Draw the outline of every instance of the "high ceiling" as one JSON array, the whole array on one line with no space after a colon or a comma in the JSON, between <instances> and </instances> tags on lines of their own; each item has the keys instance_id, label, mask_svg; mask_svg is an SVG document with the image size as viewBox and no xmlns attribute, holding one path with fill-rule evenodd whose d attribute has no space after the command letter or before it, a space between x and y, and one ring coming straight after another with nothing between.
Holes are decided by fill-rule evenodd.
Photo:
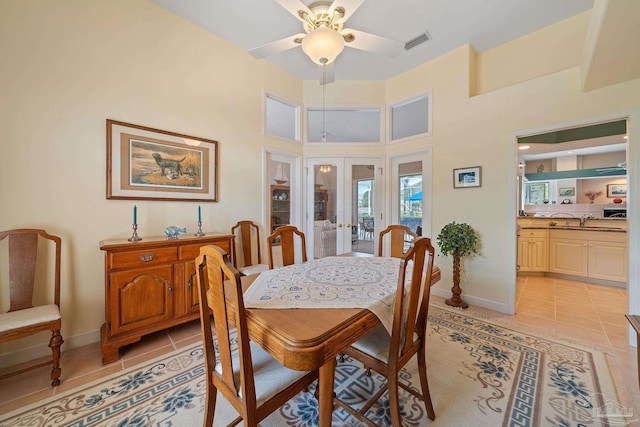
<instances>
[{"instance_id":1,"label":"high ceiling","mask_svg":"<svg viewBox=\"0 0 640 427\"><path fill-rule=\"evenodd\" d=\"M400 41L404 43L425 32L431 36L430 40L393 58L386 57L346 47L335 61L335 80L386 80L468 43L479 53L592 8L594 0L366 0L347 21L345 27ZM155 3L231 42L243 49L248 50L302 32L302 23L273 0L151 0ZM300 46L264 59L303 79L310 80L319 78L317 66L303 53ZM316 0L302 0L305 5L311 5Z\"/></svg>"}]
</instances>

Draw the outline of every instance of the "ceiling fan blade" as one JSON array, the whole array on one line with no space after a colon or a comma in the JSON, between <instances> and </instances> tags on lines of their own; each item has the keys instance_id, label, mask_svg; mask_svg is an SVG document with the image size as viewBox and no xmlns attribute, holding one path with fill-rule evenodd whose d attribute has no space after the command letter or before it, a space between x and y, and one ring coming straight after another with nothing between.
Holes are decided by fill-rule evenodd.
<instances>
[{"instance_id":1,"label":"ceiling fan blade","mask_svg":"<svg viewBox=\"0 0 640 427\"><path fill-rule=\"evenodd\" d=\"M392 57L396 56L404 49L404 43L399 41L394 40L357 30L349 29L344 29L341 33L345 38L346 46L361 50ZM353 41L348 41L351 36L353 37Z\"/></svg>"},{"instance_id":2,"label":"ceiling fan blade","mask_svg":"<svg viewBox=\"0 0 640 427\"><path fill-rule=\"evenodd\" d=\"M298 19L303 22L307 22L301 15L300 17L299 11L306 12L310 17L315 17L312 11L300 0L274 0L286 10L293 15Z\"/></svg>"},{"instance_id":3,"label":"ceiling fan blade","mask_svg":"<svg viewBox=\"0 0 640 427\"><path fill-rule=\"evenodd\" d=\"M344 9L344 16L338 20L343 22L347 20L364 2L364 0L335 0L331 5L329 9L330 16L336 9L340 7L340 8Z\"/></svg>"},{"instance_id":4,"label":"ceiling fan blade","mask_svg":"<svg viewBox=\"0 0 640 427\"><path fill-rule=\"evenodd\" d=\"M306 34L300 32L299 34L293 35L280 40L269 43L252 49L248 51L253 57L260 59L270 55L282 52L295 47L300 46L300 43L296 43L296 39L302 40Z\"/></svg>"},{"instance_id":5,"label":"ceiling fan blade","mask_svg":"<svg viewBox=\"0 0 640 427\"><path fill-rule=\"evenodd\" d=\"M334 64L333 62L329 64L322 64L318 65L320 85L323 85L333 83L335 80L335 71Z\"/></svg>"}]
</instances>

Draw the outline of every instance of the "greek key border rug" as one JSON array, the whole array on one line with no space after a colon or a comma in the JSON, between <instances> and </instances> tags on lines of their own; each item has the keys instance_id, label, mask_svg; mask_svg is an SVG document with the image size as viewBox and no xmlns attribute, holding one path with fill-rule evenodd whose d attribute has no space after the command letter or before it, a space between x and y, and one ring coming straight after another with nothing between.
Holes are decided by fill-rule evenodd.
<instances>
[{"instance_id":1,"label":"greek key border rug","mask_svg":"<svg viewBox=\"0 0 640 427\"><path fill-rule=\"evenodd\" d=\"M436 415L435 422L428 419L423 405L408 393L402 394L402 414L405 426L592 426L627 425L630 416L619 403L603 353L572 344L543 338L527 332L518 331L457 310L431 305L427 347L428 376ZM205 392L202 348L196 344L163 357L10 413L0 416L0 426L196 426L202 423ZM349 359L338 363L334 391L347 402L357 407L381 387L384 379L374 373L368 377L358 362ZM317 402L312 390L299 394L261 423L263 427L288 426L318 426ZM367 413L377 425L390 426L386 393ZM226 425L238 415L220 394L215 417L215 426ZM333 415L333 425L354 427L362 424L338 408ZM401 381L419 388L419 380L415 364L401 372Z\"/></svg>"}]
</instances>

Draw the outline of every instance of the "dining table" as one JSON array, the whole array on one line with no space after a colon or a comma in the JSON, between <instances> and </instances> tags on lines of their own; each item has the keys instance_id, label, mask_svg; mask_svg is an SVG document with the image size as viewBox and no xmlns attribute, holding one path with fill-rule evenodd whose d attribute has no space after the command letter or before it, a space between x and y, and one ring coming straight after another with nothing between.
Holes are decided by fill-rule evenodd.
<instances>
[{"instance_id":1,"label":"dining table","mask_svg":"<svg viewBox=\"0 0 640 427\"><path fill-rule=\"evenodd\" d=\"M381 323L380 318L369 309L362 307L350 307L328 308L322 303L315 307L311 304L303 308L273 308L255 307L244 298L246 319L250 339L256 343L287 368L305 371L319 369L319 374L317 394L318 398L319 426L324 427L331 427L333 406L333 392L336 358L340 352L361 338ZM241 284L245 295L261 274L268 273L267 272L242 277ZM368 254L350 253L335 257L323 258L324 264L334 262L343 256L376 258ZM431 285L440 279L440 271L435 265L432 272ZM300 281L300 276L292 276L285 285L296 286ZM305 263L311 269L317 259ZM234 301L228 301L229 308L233 311Z\"/></svg>"}]
</instances>

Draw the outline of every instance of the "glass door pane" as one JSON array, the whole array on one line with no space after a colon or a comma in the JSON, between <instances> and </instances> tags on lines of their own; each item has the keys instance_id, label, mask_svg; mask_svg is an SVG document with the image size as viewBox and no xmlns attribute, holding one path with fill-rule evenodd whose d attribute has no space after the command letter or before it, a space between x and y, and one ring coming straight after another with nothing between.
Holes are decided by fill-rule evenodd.
<instances>
[{"instance_id":1,"label":"glass door pane","mask_svg":"<svg viewBox=\"0 0 640 427\"><path fill-rule=\"evenodd\" d=\"M375 205L376 201L375 190L375 176L376 164L351 164L351 178L350 183L352 191L350 203L351 211L351 221L349 225L351 229L351 237L347 251L374 254L375 220Z\"/></svg>"},{"instance_id":2,"label":"glass door pane","mask_svg":"<svg viewBox=\"0 0 640 427\"><path fill-rule=\"evenodd\" d=\"M399 224L407 226L414 232L422 236L431 238L432 216L431 208L432 200L432 189L431 166L432 158L430 150L390 158L390 210L387 224Z\"/></svg>"},{"instance_id":3,"label":"glass door pane","mask_svg":"<svg viewBox=\"0 0 640 427\"><path fill-rule=\"evenodd\" d=\"M399 202L400 224L406 226L416 233L421 234L422 228L422 206L423 202L422 175L422 162L401 163L399 167Z\"/></svg>"},{"instance_id":4,"label":"glass door pane","mask_svg":"<svg viewBox=\"0 0 640 427\"><path fill-rule=\"evenodd\" d=\"M330 159L312 159L308 165L309 175L307 220L307 240L308 250L314 258L320 258L337 255L339 236L337 219L342 216L341 205L337 201L342 199L343 189L341 183L343 179L343 173L342 160ZM339 227L342 228L342 222Z\"/></svg>"}]
</instances>

